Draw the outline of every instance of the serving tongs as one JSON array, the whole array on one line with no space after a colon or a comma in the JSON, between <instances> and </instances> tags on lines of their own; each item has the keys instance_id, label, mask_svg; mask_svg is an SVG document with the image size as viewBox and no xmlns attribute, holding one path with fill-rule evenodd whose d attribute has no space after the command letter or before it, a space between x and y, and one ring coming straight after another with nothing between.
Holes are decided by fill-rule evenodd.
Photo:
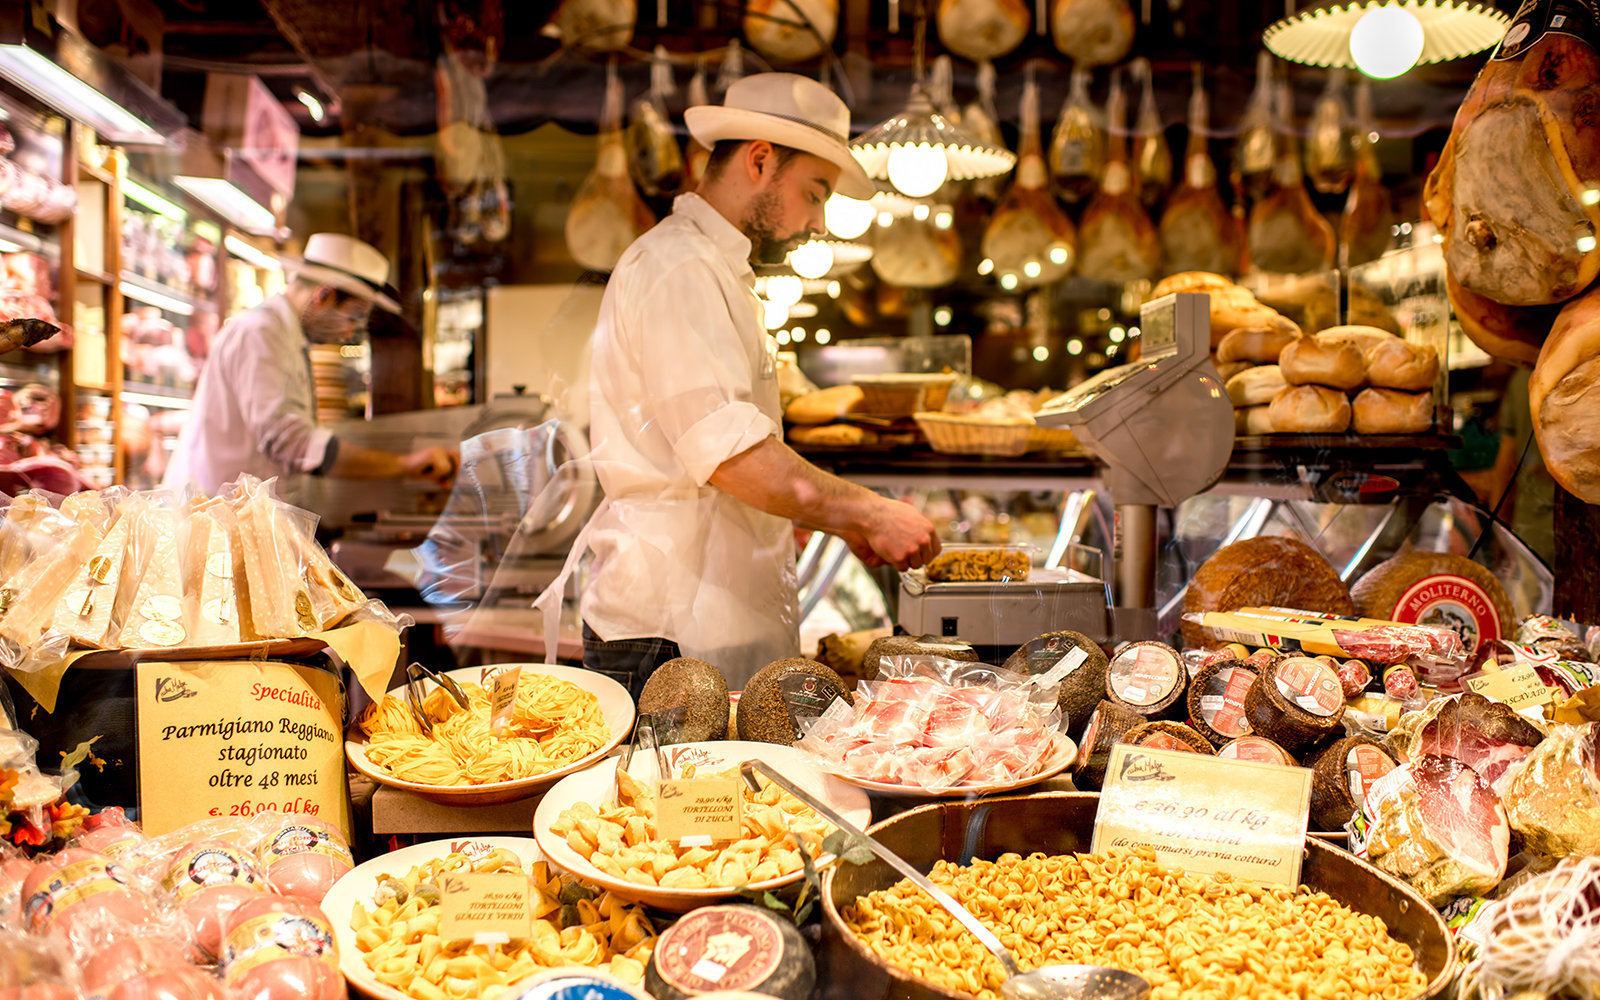
<instances>
[{"instance_id":1,"label":"serving tongs","mask_svg":"<svg viewBox=\"0 0 1600 1000\"><path fill-rule=\"evenodd\" d=\"M1148 981L1132 973L1107 967L1069 964L1046 966L1023 973L1009 949L965 907L903 859L876 840L860 830L812 794L793 783L761 760L742 761L739 770L747 786L754 792L762 791L755 772L762 774L850 836L857 838L888 864L939 903L999 960L1008 977L999 990L1007 1000L1145 1000L1152 991Z\"/></svg>"},{"instance_id":2,"label":"serving tongs","mask_svg":"<svg viewBox=\"0 0 1600 1000\"><path fill-rule=\"evenodd\" d=\"M655 771L654 781L671 780L672 774L664 750L658 738L654 716L649 713L638 714L632 738L621 750L614 775L613 793L609 805L616 805L621 799L621 776L624 771L632 774L630 768L635 752L639 750L653 751Z\"/></svg>"},{"instance_id":3,"label":"serving tongs","mask_svg":"<svg viewBox=\"0 0 1600 1000\"><path fill-rule=\"evenodd\" d=\"M464 710L469 708L469 701L466 694L456 681L417 662L413 662L406 669L406 682L409 706L414 718L425 735L432 736L434 722L426 713L423 704L426 693L421 683L424 679L432 681L441 688Z\"/></svg>"}]
</instances>

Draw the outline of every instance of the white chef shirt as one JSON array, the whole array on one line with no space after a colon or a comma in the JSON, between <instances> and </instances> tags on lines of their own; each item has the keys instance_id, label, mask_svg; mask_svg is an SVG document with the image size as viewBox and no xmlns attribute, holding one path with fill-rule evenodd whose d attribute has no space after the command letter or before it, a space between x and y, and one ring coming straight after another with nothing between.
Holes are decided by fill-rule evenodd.
<instances>
[{"instance_id":1,"label":"white chef shirt","mask_svg":"<svg viewBox=\"0 0 1600 1000\"><path fill-rule=\"evenodd\" d=\"M262 479L280 477L279 495L292 500L298 475L318 470L326 460L332 431L316 425L316 396L306 340L296 311L281 293L229 321L218 334L199 379L189 420L184 426L162 484L176 488L192 483L210 494L245 472Z\"/></svg>"},{"instance_id":2,"label":"white chef shirt","mask_svg":"<svg viewBox=\"0 0 1600 1000\"><path fill-rule=\"evenodd\" d=\"M615 267L604 296L594 337L590 409L593 462L609 502L587 534L596 562L582 601L583 618L603 641L659 635L678 642L685 654L709 660L734 676L798 649L792 525L707 485L720 464L780 432L781 408L775 365L777 343L766 333L749 260L751 241L704 199L689 193L676 199L673 213L633 243Z\"/></svg>"}]
</instances>

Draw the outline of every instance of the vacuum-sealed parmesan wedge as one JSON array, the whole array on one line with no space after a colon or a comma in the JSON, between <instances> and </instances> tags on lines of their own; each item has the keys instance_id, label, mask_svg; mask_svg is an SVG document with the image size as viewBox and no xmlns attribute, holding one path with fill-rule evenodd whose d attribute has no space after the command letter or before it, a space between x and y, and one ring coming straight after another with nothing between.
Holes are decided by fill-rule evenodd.
<instances>
[{"instance_id":1,"label":"vacuum-sealed parmesan wedge","mask_svg":"<svg viewBox=\"0 0 1600 1000\"><path fill-rule=\"evenodd\" d=\"M28 491L14 498L4 512L4 521L0 523L0 581L15 579L27 561L32 548L31 535L35 522L52 509L48 501L40 495Z\"/></svg>"},{"instance_id":2,"label":"vacuum-sealed parmesan wedge","mask_svg":"<svg viewBox=\"0 0 1600 1000\"><path fill-rule=\"evenodd\" d=\"M244 636L236 590L234 536L219 517L226 508L213 504L201 506L189 515L183 563L183 585L185 620L188 624L189 644L197 646L229 645L241 642Z\"/></svg>"},{"instance_id":3,"label":"vacuum-sealed parmesan wedge","mask_svg":"<svg viewBox=\"0 0 1600 1000\"><path fill-rule=\"evenodd\" d=\"M158 648L189 644L187 631L183 623L182 587L178 535L181 520L177 512L152 505L143 512L138 525L133 527L127 556L139 570L139 579L121 628L119 646L123 648Z\"/></svg>"},{"instance_id":4,"label":"vacuum-sealed parmesan wedge","mask_svg":"<svg viewBox=\"0 0 1600 1000\"><path fill-rule=\"evenodd\" d=\"M65 634L76 644L93 648L108 648L118 636L109 634L115 622L119 624L132 595L133 585L123 586L125 559L130 529L137 524L148 502L141 498L134 498L126 501L119 507L109 529L79 571L56 608L52 628Z\"/></svg>"},{"instance_id":5,"label":"vacuum-sealed parmesan wedge","mask_svg":"<svg viewBox=\"0 0 1600 1000\"><path fill-rule=\"evenodd\" d=\"M238 506L236 512L249 597L252 629L260 638L285 638L303 635L320 627L312 608L309 594L303 583L296 532L286 505L272 498L266 489L260 489Z\"/></svg>"},{"instance_id":6,"label":"vacuum-sealed parmesan wedge","mask_svg":"<svg viewBox=\"0 0 1600 1000\"><path fill-rule=\"evenodd\" d=\"M2 597L5 608L0 617L0 634L24 649L34 646L51 623L57 603L91 556L102 537L101 531L87 515L85 502L71 503L77 497L69 497L61 512L52 511L41 515L35 526L44 530L36 531L32 557L15 576L7 579ZM72 517L74 512L88 519L80 521ZM98 497L92 497L93 503L99 507Z\"/></svg>"},{"instance_id":7,"label":"vacuum-sealed parmesan wedge","mask_svg":"<svg viewBox=\"0 0 1600 1000\"><path fill-rule=\"evenodd\" d=\"M367 602L364 593L338 568L308 528L300 537L305 580L315 616L322 629L334 628Z\"/></svg>"}]
</instances>

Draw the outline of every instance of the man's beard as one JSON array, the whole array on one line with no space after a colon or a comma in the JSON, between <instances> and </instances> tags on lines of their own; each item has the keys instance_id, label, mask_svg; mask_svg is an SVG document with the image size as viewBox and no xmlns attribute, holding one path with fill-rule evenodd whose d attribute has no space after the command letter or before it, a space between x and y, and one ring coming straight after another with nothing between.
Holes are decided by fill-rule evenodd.
<instances>
[{"instance_id":1,"label":"man's beard","mask_svg":"<svg viewBox=\"0 0 1600 1000\"><path fill-rule=\"evenodd\" d=\"M355 342L359 337L359 330L348 318L331 309L314 309L307 309L301 317L302 332L309 342L319 344L331 344L345 345Z\"/></svg>"},{"instance_id":2,"label":"man's beard","mask_svg":"<svg viewBox=\"0 0 1600 1000\"><path fill-rule=\"evenodd\" d=\"M756 195L749 204L743 222L743 231L752 243L751 260L763 264L782 264L788 253L804 242L807 234L803 232L781 236L777 231L776 219L779 211L777 192L767 191Z\"/></svg>"}]
</instances>

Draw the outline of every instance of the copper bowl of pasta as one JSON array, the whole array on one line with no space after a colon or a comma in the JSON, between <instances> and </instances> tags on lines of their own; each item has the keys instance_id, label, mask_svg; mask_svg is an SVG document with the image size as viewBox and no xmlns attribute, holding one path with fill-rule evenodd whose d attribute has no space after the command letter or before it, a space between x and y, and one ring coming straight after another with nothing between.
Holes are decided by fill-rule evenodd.
<instances>
[{"instance_id":1,"label":"copper bowl of pasta","mask_svg":"<svg viewBox=\"0 0 1600 1000\"><path fill-rule=\"evenodd\" d=\"M540 664L494 664L446 672L470 698L467 710L460 709L446 691L426 681L422 707L434 722L432 734L425 733L412 713L407 688L400 686L372 705L352 723L346 742L346 755L355 769L379 784L407 791L433 802L455 806L485 806L535 797L564 777L597 762L630 735L636 708L624 687L603 675L580 668ZM490 692L495 676L509 666L522 667L510 723L502 736L490 729Z\"/></svg>"},{"instance_id":2,"label":"copper bowl of pasta","mask_svg":"<svg viewBox=\"0 0 1600 1000\"><path fill-rule=\"evenodd\" d=\"M880 842L951 891L1012 949L1025 969L1062 962L1107 965L1137 973L1152 983L1152 1000L1214 1000L1253 995L1307 995L1328 984L1328 996L1436 999L1444 994L1456 971L1455 945L1440 914L1410 887L1337 848L1308 838L1297 893L1193 874L1180 877L1131 850L1089 856L1099 796L1095 793L1059 792L931 804L899 814L869 829ZM999 962L883 861L875 859L864 865L838 864L822 877L823 927L817 965L823 1000L993 1000ZM1289 988L1298 973L1304 990Z\"/></svg>"}]
</instances>

